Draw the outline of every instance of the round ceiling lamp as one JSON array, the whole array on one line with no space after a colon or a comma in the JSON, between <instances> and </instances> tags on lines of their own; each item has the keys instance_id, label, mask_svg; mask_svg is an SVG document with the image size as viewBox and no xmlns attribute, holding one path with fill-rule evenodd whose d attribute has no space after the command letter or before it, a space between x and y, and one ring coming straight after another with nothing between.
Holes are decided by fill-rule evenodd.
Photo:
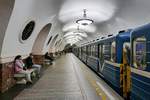
<instances>
[{"instance_id":1,"label":"round ceiling lamp","mask_svg":"<svg viewBox=\"0 0 150 100\"><path fill-rule=\"evenodd\" d=\"M81 25L88 25L93 23L94 21L91 19L87 18L86 9L83 9L83 18L81 19L79 19L75 22Z\"/></svg>"}]
</instances>

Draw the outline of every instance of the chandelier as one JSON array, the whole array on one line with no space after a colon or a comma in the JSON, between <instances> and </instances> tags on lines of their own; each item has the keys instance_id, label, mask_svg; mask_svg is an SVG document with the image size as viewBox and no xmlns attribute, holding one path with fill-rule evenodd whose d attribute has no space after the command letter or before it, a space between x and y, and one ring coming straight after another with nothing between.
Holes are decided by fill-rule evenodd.
<instances>
[{"instance_id":1,"label":"chandelier","mask_svg":"<svg viewBox=\"0 0 150 100\"><path fill-rule=\"evenodd\" d=\"M82 25L88 25L93 23L94 21L91 19L87 18L86 9L83 9L83 18L81 19L79 19L75 22Z\"/></svg>"}]
</instances>

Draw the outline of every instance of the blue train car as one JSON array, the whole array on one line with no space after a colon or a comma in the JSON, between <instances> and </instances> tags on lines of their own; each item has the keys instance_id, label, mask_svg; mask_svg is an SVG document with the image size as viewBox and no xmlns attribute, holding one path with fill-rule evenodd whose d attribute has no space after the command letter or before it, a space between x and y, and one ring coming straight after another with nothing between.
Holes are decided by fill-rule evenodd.
<instances>
[{"instance_id":1,"label":"blue train car","mask_svg":"<svg viewBox=\"0 0 150 100\"><path fill-rule=\"evenodd\" d=\"M148 24L141 27L139 27L133 30L129 30L124 32L123 31L118 34L115 36L108 37L87 45L85 46L86 48L86 53L84 53L82 60L92 69L97 73L101 75L115 90L125 98L127 99L136 100L149 100L150 96L150 24Z\"/></svg>"},{"instance_id":2,"label":"blue train car","mask_svg":"<svg viewBox=\"0 0 150 100\"><path fill-rule=\"evenodd\" d=\"M118 93L122 94L123 91L121 81L120 83L122 76L121 77L122 73L121 74L122 69L120 69L120 68L123 63L123 48L125 44L129 44L130 42L130 34L131 30L127 30L129 31L121 32L115 36L109 37L111 38L104 39L99 42L98 43L101 48L100 52L101 56L99 57L100 61L100 65L99 68L100 66L99 70L100 69L99 73L101 73L106 81L108 81L112 86Z\"/></svg>"},{"instance_id":3,"label":"blue train car","mask_svg":"<svg viewBox=\"0 0 150 100\"><path fill-rule=\"evenodd\" d=\"M123 91L121 82L120 81L122 77L121 76L121 70L124 70L119 68L123 63L123 48L125 44L130 44L130 34L131 30L127 30L129 31L123 31L118 34L119 35L109 37L107 38L102 39L94 43L87 45L87 52L88 50L86 61L87 61L86 64L96 72L104 78L107 82L111 84L111 85L117 92L122 94Z\"/></svg>"},{"instance_id":4,"label":"blue train car","mask_svg":"<svg viewBox=\"0 0 150 100\"><path fill-rule=\"evenodd\" d=\"M131 53L132 57L131 62L131 94L131 99L134 100L149 100L150 98L150 24L148 24L141 27L137 28L132 31L131 38L131 46L132 50Z\"/></svg>"}]
</instances>

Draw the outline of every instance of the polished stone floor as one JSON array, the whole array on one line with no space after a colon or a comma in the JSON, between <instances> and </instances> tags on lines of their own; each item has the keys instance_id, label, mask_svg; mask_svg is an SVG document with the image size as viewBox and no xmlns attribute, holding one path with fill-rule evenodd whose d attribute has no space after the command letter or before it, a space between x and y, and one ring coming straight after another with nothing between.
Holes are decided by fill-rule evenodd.
<instances>
[{"instance_id":1,"label":"polished stone floor","mask_svg":"<svg viewBox=\"0 0 150 100\"><path fill-rule=\"evenodd\" d=\"M72 54L65 54L67 55L63 55L55 61L53 65L49 66L44 72L44 73L40 79L32 86L30 88L26 88L17 94L14 98L14 100L111 100L119 100L121 99L120 96L115 93L106 83L85 65L77 58Z\"/></svg>"}]
</instances>

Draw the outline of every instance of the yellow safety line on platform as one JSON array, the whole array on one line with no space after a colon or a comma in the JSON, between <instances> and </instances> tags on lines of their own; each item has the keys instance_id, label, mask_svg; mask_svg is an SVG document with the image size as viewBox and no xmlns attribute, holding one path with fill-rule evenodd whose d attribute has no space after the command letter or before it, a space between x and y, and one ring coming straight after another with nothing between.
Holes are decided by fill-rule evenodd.
<instances>
[{"instance_id":1,"label":"yellow safety line on platform","mask_svg":"<svg viewBox=\"0 0 150 100\"><path fill-rule=\"evenodd\" d=\"M95 80L93 80L91 76L87 73L85 71L86 77L91 84L95 89L97 94L98 95L103 99L101 100L106 100L106 96L107 97L103 90L99 87ZM84 72L84 69L81 65L81 68Z\"/></svg>"},{"instance_id":2,"label":"yellow safety line on platform","mask_svg":"<svg viewBox=\"0 0 150 100\"><path fill-rule=\"evenodd\" d=\"M106 100L106 95L101 88L97 85L96 81L92 79L92 78L88 73L86 76L88 80L95 89L97 94L98 95L103 99L101 100Z\"/></svg>"}]
</instances>

